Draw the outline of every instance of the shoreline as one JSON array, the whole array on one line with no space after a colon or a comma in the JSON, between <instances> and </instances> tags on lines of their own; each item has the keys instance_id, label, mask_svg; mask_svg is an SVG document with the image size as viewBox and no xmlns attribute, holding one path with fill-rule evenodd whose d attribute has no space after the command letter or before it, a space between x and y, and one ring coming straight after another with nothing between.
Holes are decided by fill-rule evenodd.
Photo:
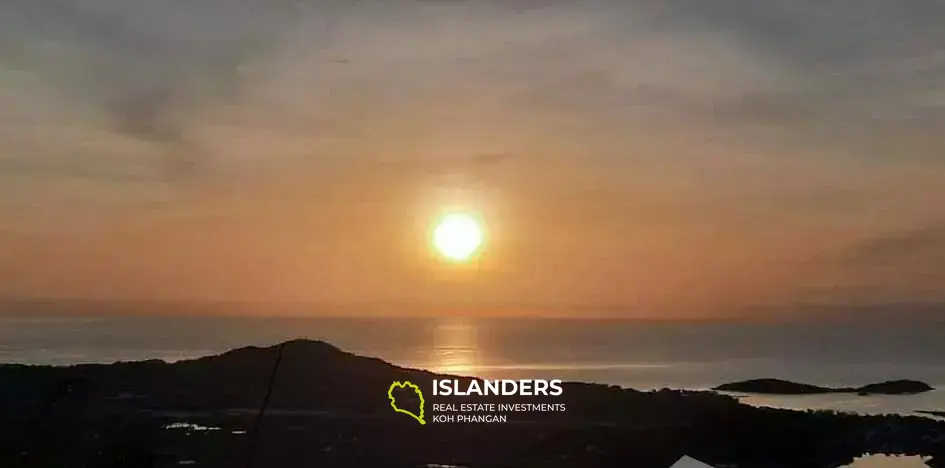
<instances>
[{"instance_id":1,"label":"shoreline","mask_svg":"<svg viewBox=\"0 0 945 468\"><path fill-rule=\"evenodd\" d=\"M295 340L275 346L240 348L209 357L171 364L153 361L70 367L0 366L0 386L7 397L0 402L9 422L0 428L8 433L11 455L39 453L37 447L55 444L18 432L19 424L40 428L55 440L86 434L77 448L85 453L101 453L114 438L138 437L140 446L181 459L221 462L239 452L234 449L254 425L254 408L260 404L277 355L284 362L262 436L273 466L414 466L419 459L434 461L459 457L470 461L469 466L493 468L495 460L514 460L528 466L548 466L566 456L568 466L624 467L631 458L639 467L667 467L683 453L716 465L788 467L801 463L818 468L841 466L866 453L920 454L936 458L936 467L945 461L945 422L921 416L871 416L822 411L796 411L754 407L719 393L670 390L643 392L608 385L562 382L562 395L518 396L513 401L501 396L425 396L430 412L418 412L429 424L419 425L390 408L389 383L411 381L417 388L430 389L438 379L459 379L467 385L471 379L396 366L380 359L351 353L324 342ZM506 421L436 423L436 405L450 403L562 403L568 411L509 413ZM199 425L178 418L200 416ZM315 441L328 442L327 451ZM56 456L68 456L68 447Z\"/></svg>"}]
</instances>

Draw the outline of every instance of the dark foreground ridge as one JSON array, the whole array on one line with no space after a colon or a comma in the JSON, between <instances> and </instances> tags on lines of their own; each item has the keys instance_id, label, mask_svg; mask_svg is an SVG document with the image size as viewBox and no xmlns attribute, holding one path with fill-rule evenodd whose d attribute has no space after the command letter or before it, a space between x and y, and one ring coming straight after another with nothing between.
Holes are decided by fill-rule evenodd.
<instances>
[{"instance_id":1,"label":"dark foreground ridge","mask_svg":"<svg viewBox=\"0 0 945 468\"><path fill-rule=\"evenodd\" d=\"M755 379L720 385L713 390L743 393L789 395L840 393L855 393L861 395L872 395L876 394L893 395L907 395L923 393L935 389L924 382L909 380L894 380L857 387L851 387L831 388L776 379Z\"/></svg>"},{"instance_id":2,"label":"dark foreground ridge","mask_svg":"<svg viewBox=\"0 0 945 468\"><path fill-rule=\"evenodd\" d=\"M254 466L261 468L420 467L447 465L474 468L511 467L610 467L667 468L684 453L716 466L747 468L823 468L840 466L867 452L932 456L931 466L945 467L945 422L918 416L857 416L826 412L802 412L748 407L731 397L708 392L672 391L642 392L605 385L565 383L562 396L439 397L431 394L433 378L459 379L464 387L471 380L398 367L377 359L350 354L325 343L299 340L286 343L269 408L260 428ZM0 467L246 467L247 448L256 412L263 399L278 347L239 349L215 356L170 364L159 361L59 367L0 365ZM566 412L510 412L506 423L432 423L434 403L537 403L566 404ZM392 382L408 380L420 386L426 398L426 425L391 410L387 392Z\"/></svg>"}]
</instances>

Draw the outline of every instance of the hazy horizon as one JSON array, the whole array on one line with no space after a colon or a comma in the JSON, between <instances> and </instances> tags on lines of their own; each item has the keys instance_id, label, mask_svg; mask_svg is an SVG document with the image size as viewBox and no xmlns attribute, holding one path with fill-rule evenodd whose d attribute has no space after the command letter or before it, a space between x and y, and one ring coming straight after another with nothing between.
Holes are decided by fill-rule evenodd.
<instances>
[{"instance_id":1,"label":"hazy horizon","mask_svg":"<svg viewBox=\"0 0 945 468\"><path fill-rule=\"evenodd\" d=\"M334 304L303 302L189 301L130 301L36 298L13 300L0 300L0 319L69 319L129 317L134 318L188 317L201 318L261 318L390 319L527 319L623 321L641 323L781 323L840 324L856 322L865 323L942 323L945 319L945 304L941 303L843 304L799 304L738 309L711 315L685 315L654 314L649 311L617 306L574 306L546 304L474 306L451 304L406 304L362 303Z\"/></svg>"}]
</instances>

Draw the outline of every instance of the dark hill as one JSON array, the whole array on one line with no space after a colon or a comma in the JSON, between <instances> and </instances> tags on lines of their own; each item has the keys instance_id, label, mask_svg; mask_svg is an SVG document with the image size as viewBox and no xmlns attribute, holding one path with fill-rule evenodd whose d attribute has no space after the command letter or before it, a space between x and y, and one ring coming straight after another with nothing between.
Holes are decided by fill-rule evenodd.
<instances>
[{"instance_id":1,"label":"dark hill","mask_svg":"<svg viewBox=\"0 0 945 468\"><path fill-rule=\"evenodd\" d=\"M735 464L741 468L820 467L839 466L866 452L945 456L945 423L921 417L856 416L822 412L805 413L745 406L730 397L709 392L673 391L642 392L605 385L566 383L561 397L437 397L431 393L433 378L471 380L394 366L378 359L354 355L322 342L295 340L282 345L283 358L275 380L270 409L259 427L255 419L281 346L241 348L215 356L169 364L159 361L63 367L0 365L0 467L172 467L184 462L202 467L246 466L250 435L258 428L256 467L273 468L409 467L451 465L473 468L516 467L616 467L665 468L684 454L718 465ZM434 423L433 404L465 402L524 403L564 403L566 412L506 412L508 423ZM422 387L426 397L426 426L392 410L386 393L391 382L408 380ZM169 423L194 423L211 430L161 429Z\"/></svg>"},{"instance_id":2,"label":"dark hill","mask_svg":"<svg viewBox=\"0 0 945 468\"><path fill-rule=\"evenodd\" d=\"M775 394L793 395L802 394L813 394L828 393L832 391L828 388L776 379L756 379L720 385L713 390L746 393Z\"/></svg>"},{"instance_id":3,"label":"dark hill","mask_svg":"<svg viewBox=\"0 0 945 468\"><path fill-rule=\"evenodd\" d=\"M874 394L902 395L917 394L934 390L935 388L921 381L903 380L895 380L862 386L856 389L857 393L865 395Z\"/></svg>"},{"instance_id":4,"label":"dark hill","mask_svg":"<svg viewBox=\"0 0 945 468\"><path fill-rule=\"evenodd\" d=\"M916 394L934 390L934 388L923 382L907 380L899 380L889 381L867 385L860 387L844 387L838 388L824 387L776 379L756 379L726 384L715 387L714 390L731 392L744 393L787 395L817 394L838 393L856 393L862 395L878 394L901 395Z\"/></svg>"},{"instance_id":5,"label":"dark hill","mask_svg":"<svg viewBox=\"0 0 945 468\"><path fill-rule=\"evenodd\" d=\"M4 376L1 394L42 399L53 394L80 400L85 404L95 406L118 400L134 400L136 406L153 410L187 410L216 411L257 407L265 394L267 384L279 351L278 345L264 348L254 347L239 348L219 355L169 364L161 361L123 362L107 365L81 365L62 367L8 365L0 367L0 376ZM400 368L378 359L359 356L342 351L329 344L317 341L295 340L283 344L283 356L275 382L271 407L299 410L325 410L342 411L353 408L361 412L379 408L372 404L377 394L383 394L392 380L403 379L430 381L432 374L423 371Z\"/></svg>"}]
</instances>

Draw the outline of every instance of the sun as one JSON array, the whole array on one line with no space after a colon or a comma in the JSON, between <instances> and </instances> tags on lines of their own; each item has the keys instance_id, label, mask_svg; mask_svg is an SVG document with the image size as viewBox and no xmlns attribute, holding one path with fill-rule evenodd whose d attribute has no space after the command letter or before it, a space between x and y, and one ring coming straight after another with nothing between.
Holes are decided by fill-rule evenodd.
<instances>
[{"instance_id":1,"label":"sun","mask_svg":"<svg viewBox=\"0 0 945 468\"><path fill-rule=\"evenodd\" d=\"M433 233L433 245L440 254L448 260L462 262L470 259L482 245L483 233L480 224L473 216L463 213L456 213L442 217L437 223Z\"/></svg>"}]
</instances>

